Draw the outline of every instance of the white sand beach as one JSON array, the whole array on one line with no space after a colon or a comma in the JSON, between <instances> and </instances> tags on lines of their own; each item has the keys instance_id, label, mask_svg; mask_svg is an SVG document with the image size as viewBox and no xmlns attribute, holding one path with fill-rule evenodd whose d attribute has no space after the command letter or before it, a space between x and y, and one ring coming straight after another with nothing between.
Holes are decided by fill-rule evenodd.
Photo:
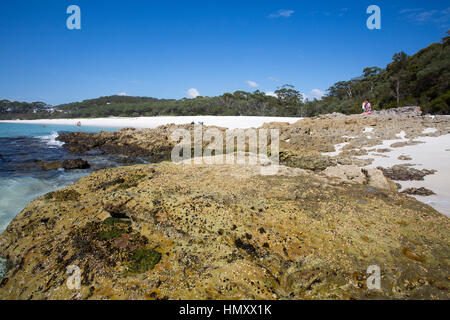
<instances>
[{"instance_id":1,"label":"white sand beach","mask_svg":"<svg viewBox=\"0 0 450 320\"><path fill-rule=\"evenodd\" d=\"M268 122L283 122L294 123L302 118L286 117L228 116L162 116L160 117L139 117L133 118L117 117L82 119L51 119L29 120L2 120L0 122L13 123L43 124L50 125L76 125L79 121L82 126L90 126L110 128L134 128L138 129L147 128L155 128L161 125L172 124L185 124L194 122L199 123L201 122L205 125L223 127L233 129L257 128Z\"/></svg>"},{"instance_id":2,"label":"white sand beach","mask_svg":"<svg viewBox=\"0 0 450 320\"><path fill-rule=\"evenodd\" d=\"M358 157L361 158L373 158L374 160L369 167L375 168L379 166L387 168L395 165L406 164L412 164L411 168L422 169L436 170L436 173L425 177L423 181L399 181L402 187L400 191L410 188L419 188L424 187L436 193L435 195L429 196L414 196L416 199L429 205L445 215L450 216L450 134L435 137L431 136L417 138L416 140L424 143L397 148L391 148L392 151L386 153L380 154L376 152L370 152L369 155ZM389 148L393 143L398 142L409 141L404 136L404 131L398 134L399 139L384 141L380 148ZM410 157L413 160L404 161L397 159L402 155ZM430 129L423 131L424 134L434 132Z\"/></svg>"}]
</instances>

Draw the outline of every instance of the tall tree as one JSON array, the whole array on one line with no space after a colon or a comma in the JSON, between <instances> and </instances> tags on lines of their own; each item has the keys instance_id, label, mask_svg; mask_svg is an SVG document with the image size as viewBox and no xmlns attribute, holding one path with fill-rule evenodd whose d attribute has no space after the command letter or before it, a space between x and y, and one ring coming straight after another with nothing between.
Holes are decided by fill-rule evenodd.
<instances>
[{"instance_id":1,"label":"tall tree","mask_svg":"<svg viewBox=\"0 0 450 320\"><path fill-rule=\"evenodd\" d=\"M286 84L279 88L274 92L277 96L279 101L285 108L288 113L292 113L293 111L297 113L297 115L301 115L301 108L303 99L303 95L299 91L295 90L293 85Z\"/></svg>"},{"instance_id":2,"label":"tall tree","mask_svg":"<svg viewBox=\"0 0 450 320\"><path fill-rule=\"evenodd\" d=\"M368 67L363 70L363 82L368 84L370 96L371 99L374 95L374 88L376 83L377 77L380 73L382 69L378 67Z\"/></svg>"},{"instance_id":3,"label":"tall tree","mask_svg":"<svg viewBox=\"0 0 450 320\"><path fill-rule=\"evenodd\" d=\"M407 54L402 51L393 55L393 59L392 57L393 62L389 65L388 66L387 70L392 73L391 74L391 79L394 81L396 98L397 102L397 106L398 106L400 102L401 92L401 84L403 77L404 79L404 74L408 57Z\"/></svg>"}]
</instances>

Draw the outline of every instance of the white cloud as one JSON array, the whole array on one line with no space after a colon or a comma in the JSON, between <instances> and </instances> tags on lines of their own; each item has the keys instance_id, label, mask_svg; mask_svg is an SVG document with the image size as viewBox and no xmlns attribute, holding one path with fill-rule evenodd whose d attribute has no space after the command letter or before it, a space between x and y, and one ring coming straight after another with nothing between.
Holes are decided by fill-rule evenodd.
<instances>
[{"instance_id":1,"label":"white cloud","mask_svg":"<svg viewBox=\"0 0 450 320\"><path fill-rule=\"evenodd\" d=\"M316 100L321 100L325 94L325 92L319 89L312 89L309 94L303 93L302 92L303 97L303 101L306 101L306 99L311 100L318 99Z\"/></svg>"},{"instance_id":2,"label":"white cloud","mask_svg":"<svg viewBox=\"0 0 450 320\"><path fill-rule=\"evenodd\" d=\"M418 8L414 9L404 9L398 12L401 14L403 14L413 12L420 11L423 9Z\"/></svg>"},{"instance_id":3,"label":"white cloud","mask_svg":"<svg viewBox=\"0 0 450 320\"><path fill-rule=\"evenodd\" d=\"M259 86L258 83L257 83L253 81L249 80L245 82L247 83L247 85L253 88L257 88Z\"/></svg>"},{"instance_id":4,"label":"white cloud","mask_svg":"<svg viewBox=\"0 0 450 320\"><path fill-rule=\"evenodd\" d=\"M268 80L275 82L279 82L280 80L274 77L268 77Z\"/></svg>"},{"instance_id":5,"label":"white cloud","mask_svg":"<svg viewBox=\"0 0 450 320\"><path fill-rule=\"evenodd\" d=\"M189 88L191 89L187 90L187 96L190 98L195 98L199 96L200 96L200 95L199 91L195 88Z\"/></svg>"},{"instance_id":6,"label":"white cloud","mask_svg":"<svg viewBox=\"0 0 450 320\"><path fill-rule=\"evenodd\" d=\"M269 15L269 18L278 18L282 17L284 18L288 18L296 11L292 10L289 10L281 9L276 12Z\"/></svg>"},{"instance_id":7,"label":"white cloud","mask_svg":"<svg viewBox=\"0 0 450 320\"><path fill-rule=\"evenodd\" d=\"M442 10L428 10L428 11L420 9L404 9L399 12L404 15L406 19L419 24L432 23L439 25L439 27L444 28L448 28L450 19L450 7Z\"/></svg>"},{"instance_id":8,"label":"white cloud","mask_svg":"<svg viewBox=\"0 0 450 320\"><path fill-rule=\"evenodd\" d=\"M277 94L274 94L276 93L272 91L268 91L265 93L267 96L271 96L277 98L278 98Z\"/></svg>"},{"instance_id":9,"label":"white cloud","mask_svg":"<svg viewBox=\"0 0 450 320\"><path fill-rule=\"evenodd\" d=\"M315 98L319 100L322 99L322 98L325 94L326 93L318 89L313 89L310 94L311 98Z\"/></svg>"},{"instance_id":10,"label":"white cloud","mask_svg":"<svg viewBox=\"0 0 450 320\"><path fill-rule=\"evenodd\" d=\"M127 96L127 93L123 92L117 94L120 96Z\"/></svg>"},{"instance_id":11,"label":"white cloud","mask_svg":"<svg viewBox=\"0 0 450 320\"><path fill-rule=\"evenodd\" d=\"M349 12L348 11L348 8L342 8L340 11L339 16L341 17L345 15L345 13Z\"/></svg>"}]
</instances>

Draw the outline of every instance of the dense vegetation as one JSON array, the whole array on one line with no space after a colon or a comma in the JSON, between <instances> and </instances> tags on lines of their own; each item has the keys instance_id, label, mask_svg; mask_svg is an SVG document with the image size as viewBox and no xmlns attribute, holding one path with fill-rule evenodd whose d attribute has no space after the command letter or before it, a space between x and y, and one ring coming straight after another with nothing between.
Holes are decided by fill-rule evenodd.
<instances>
[{"instance_id":1,"label":"dense vegetation","mask_svg":"<svg viewBox=\"0 0 450 320\"><path fill-rule=\"evenodd\" d=\"M376 110L408 105L420 105L425 112L435 114L450 114L450 31L448 36L442 39L441 43L434 43L410 57L403 52L394 54L392 62L384 69L373 67L364 68L362 76L346 81L338 82L329 88L322 100L305 101L299 91L289 84L275 90L276 97L267 95L259 90L252 92L238 91L214 97L198 97L194 99L160 99L144 97L112 96L61 105L52 108L41 102L32 103L0 101L0 119L35 118L66 118L70 117L145 116L174 115L254 115L277 116L312 116L325 113L339 112L348 114L361 112L361 102L368 98Z\"/></svg>"},{"instance_id":2,"label":"dense vegetation","mask_svg":"<svg viewBox=\"0 0 450 320\"><path fill-rule=\"evenodd\" d=\"M376 109L386 109L400 106L411 105L421 106L424 112L436 114L450 114L450 31L448 36L442 39L442 43L435 43L413 55L409 57L403 52L394 54L392 61L385 69L374 67L364 69L361 77L346 81L338 82L328 89L328 95L321 102L313 102L310 106L312 114L336 111L346 113L356 113L361 111L361 102L365 99L369 99Z\"/></svg>"},{"instance_id":3,"label":"dense vegetation","mask_svg":"<svg viewBox=\"0 0 450 320\"><path fill-rule=\"evenodd\" d=\"M12 101L4 100L0 100L0 119L5 119L28 118L36 118L44 116L48 117L50 111L52 107L49 105L42 102L32 102L32 103Z\"/></svg>"}]
</instances>

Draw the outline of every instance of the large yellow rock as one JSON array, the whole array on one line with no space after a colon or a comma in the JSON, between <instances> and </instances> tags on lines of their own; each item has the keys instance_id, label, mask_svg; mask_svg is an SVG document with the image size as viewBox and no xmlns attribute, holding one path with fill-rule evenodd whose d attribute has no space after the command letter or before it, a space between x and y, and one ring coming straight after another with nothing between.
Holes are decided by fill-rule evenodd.
<instances>
[{"instance_id":1,"label":"large yellow rock","mask_svg":"<svg viewBox=\"0 0 450 320\"><path fill-rule=\"evenodd\" d=\"M259 166L203 165L172 164L163 162L157 165L142 165L102 170L87 176L71 187L37 198L19 214L0 237L0 256L7 258L12 266L0 284L0 299L295 299L450 298L448 291L450 222L448 218L410 197L387 190L370 190L362 184L347 184L299 169L282 167L277 176L261 176ZM381 291L371 291L366 287L367 267L378 264L382 272ZM82 274L80 290L71 290L66 286L68 266L77 266Z\"/></svg>"}]
</instances>

